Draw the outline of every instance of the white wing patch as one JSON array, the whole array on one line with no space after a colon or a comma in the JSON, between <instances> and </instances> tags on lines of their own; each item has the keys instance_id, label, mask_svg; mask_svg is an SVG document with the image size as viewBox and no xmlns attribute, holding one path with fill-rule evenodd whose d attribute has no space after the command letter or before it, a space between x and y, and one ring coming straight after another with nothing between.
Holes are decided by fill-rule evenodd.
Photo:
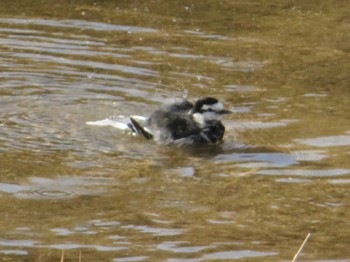
<instances>
[{"instance_id":1,"label":"white wing patch","mask_svg":"<svg viewBox=\"0 0 350 262\"><path fill-rule=\"evenodd\" d=\"M122 130L126 130L129 129L126 123L118 122L112 119L108 119L110 118L107 119L95 121L90 121L85 123L89 125L100 126L111 126L118 129Z\"/></svg>"},{"instance_id":2,"label":"white wing patch","mask_svg":"<svg viewBox=\"0 0 350 262\"><path fill-rule=\"evenodd\" d=\"M100 126L110 126L121 130L125 130L129 131L131 129L128 127L128 123L130 122L129 116L125 116L119 115L121 116L111 117L106 119L95 121L90 121L86 122L87 125ZM142 125L147 119L147 117L136 115L132 115L132 117L136 120ZM150 130L145 129L148 131Z\"/></svg>"}]
</instances>

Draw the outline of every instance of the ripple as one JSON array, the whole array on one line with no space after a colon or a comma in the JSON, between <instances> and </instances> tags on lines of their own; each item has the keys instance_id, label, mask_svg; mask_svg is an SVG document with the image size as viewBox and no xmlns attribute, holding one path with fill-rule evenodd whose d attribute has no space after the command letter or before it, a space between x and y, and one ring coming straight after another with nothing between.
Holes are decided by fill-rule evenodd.
<instances>
[{"instance_id":1,"label":"ripple","mask_svg":"<svg viewBox=\"0 0 350 262\"><path fill-rule=\"evenodd\" d=\"M254 257L275 256L279 254L275 252L265 252L249 250L239 250L237 251L229 251L215 252L203 255L202 257L198 258L185 259L177 258L172 258L165 260L168 262L175 262L179 261L184 262L197 262L211 260L231 260L249 258Z\"/></svg>"},{"instance_id":2,"label":"ripple","mask_svg":"<svg viewBox=\"0 0 350 262\"><path fill-rule=\"evenodd\" d=\"M319 161L328 157L328 156L325 151L319 150L303 150L299 151L296 151L292 152L296 155L298 161Z\"/></svg>"},{"instance_id":3,"label":"ripple","mask_svg":"<svg viewBox=\"0 0 350 262\"><path fill-rule=\"evenodd\" d=\"M308 179L303 179L299 178L287 177L289 178L284 178L276 179L277 182L288 183L308 183L312 181Z\"/></svg>"},{"instance_id":4,"label":"ripple","mask_svg":"<svg viewBox=\"0 0 350 262\"><path fill-rule=\"evenodd\" d=\"M333 179L329 181L329 183L334 184L350 184L350 179Z\"/></svg>"},{"instance_id":5,"label":"ripple","mask_svg":"<svg viewBox=\"0 0 350 262\"><path fill-rule=\"evenodd\" d=\"M235 166L246 167L267 167L265 166L274 167L283 167L292 165L297 163L295 156L285 153L232 153L228 154L220 154L215 157L215 161L220 162L234 162ZM244 162L242 163L236 163L238 162Z\"/></svg>"},{"instance_id":6,"label":"ripple","mask_svg":"<svg viewBox=\"0 0 350 262\"><path fill-rule=\"evenodd\" d=\"M307 97L326 97L329 95L325 93L306 93L302 96Z\"/></svg>"},{"instance_id":7,"label":"ripple","mask_svg":"<svg viewBox=\"0 0 350 262\"><path fill-rule=\"evenodd\" d=\"M90 49L99 45L99 43L86 41L70 40L67 39L63 40L59 40L54 38L42 37L31 37L31 38L20 36L14 36L16 37L6 38L8 39L0 38L0 45L11 47L11 49L17 49L36 52L45 52L47 53L79 56L101 56L103 55L111 57L130 57L130 55L113 53L101 51L92 50ZM37 40L44 40L47 42L41 41L34 41ZM31 56L35 56L38 54L34 54Z\"/></svg>"},{"instance_id":8,"label":"ripple","mask_svg":"<svg viewBox=\"0 0 350 262\"><path fill-rule=\"evenodd\" d=\"M196 30L184 30L185 34L189 34L193 36L196 36L202 38L210 39L227 40L231 40L235 38L230 38L230 37L218 34L214 34L206 33L198 29Z\"/></svg>"},{"instance_id":9,"label":"ripple","mask_svg":"<svg viewBox=\"0 0 350 262\"><path fill-rule=\"evenodd\" d=\"M144 233L149 233L155 236L171 236L180 235L183 231L182 229L166 228L157 228L145 226L129 225L125 225L127 226L121 226L121 228L128 229L132 229L137 230Z\"/></svg>"},{"instance_id":10,"label":"ripple","mask_svg":"<svg viewBox=\"0 0 350 262\"><path fill-rule=\"evenodd\" d=\"M240 120L234 122L236 123L232 124L234 128L243 129L249 129L268 128L281 127L289 125L289 124L298 121L294 119L283 119L279 121L264 122L260 121L256 121Z\"/></svg>"},{"instance_id":11,"label":"ripple","mask_svg":"<svg viewBox=\"0 0 350 262\"><path fill-rule=\"evenodd\" d=\"M21 191L25 188L23 186L15 184L0 183L0 190L1 192L12 193L16 193Z\"/></svg>"},{"instance_id":12,"label":"ripple","mask_svg":"<svg viewBox=\"0 0 350 262\"><path fill-rule=\"evenodd\" d=\"M256 61L230 61L226 59L219 59L213 62L224 67L224 69L229 70L243 72L252 72L262 67L262 65L260 62Z\"/></svg>"},{"instance_id":13,"label":"ripple","mask_svg":"<svg viewBox=\"0 0 350 262\"><path fill-rule=\"evenodd\" d=\"M147 256L134 256L132 257L128 257L116 258L112 261L117 262L129 262L142 261L148 258Z\"/></svg>"},{"instance_id":14,"label":"ripple","mask_svg":"<svg viewBox=\"0 0 350 262\"><path fill-rule=\"evenodd\" d=\"M0 250L0 254L11 255L11 254L18 255L28 255L28 251L22 250Z\"/></svg>"},{"instance_id":15,"label":"ripple","mask_svg":"<svg viewBox=\"0 0 350 262\"><path fill-rule=\"evenodd\" d=\"M193 167L180 167L175 169L169 170L171 173L173 172L177 174L179 174L179 176L184 177L191 177L195 176L196 172L195 168Z\"/></svg>"},{"instance_id":16,"label":"ripple","mask_svg":"<svg viewBox=\"0 0 350 262\"><path fill-rule=\"evenodd\" d=\"M106 44L105 38L98 38L87 35L76 34L68 31L63 34L58 31L52 32L44 28L40 31L35 26L35 30L10 28L0 28L0 51L4 58L0 62L0 67L4 68L0 74L0 85L2 96L1 118L0 143L1 148L9 148L37 150L65 150L70 149L75 151L86 152L86 146L91 140L84 127L79 128L82 111L81 103L85 103L85 99L91 99L100 101L123 100L127 98L145 99L161 101L164 97L158 93L165 93L161 90L154 95L155 85L147 79L158 77L158 71L149 68L149 64L143 65L136 62L148 62L130 58L133 50L129 48L111 44ZM0 19L0 26L9 26L3 23L9 23L13 26L25 24L30 20L29 27L35 25L55 25L66 24L60 20L30 19ZM64 196L65 192L45 192L40 189L34 194L55 197ZM150 31L135 27L121 27L120 30ZM70 20L68 24L80 26L84 22L76 23ZM103 26L100 24L86 23L86 26ZM118 109L128 111L124 104ZM119 59L115 62L115 57L129 59ZM92 151L95 146L90 145ZM90 111L92 106L87 105ZM71 116L68 120L65 116Z\"/></svg>"},{"instance_id":17,"label":"ripple","mask_svg":"<svg viewBox=\"0 0 350 262\"><path fill-rule=\"evenodd\" d=\"M86 29L102 31L120 31L135 32L150 33L157 32L157 29L143 27L124 25L120 25L110 24L98 22L91 22L84 20L65 20L43 19L32 19L28 18L24 19L18 18L1 18L0 23L19 24L28 25L28 24L32 25L36 25L56 27L76 28L79 29Z\"/></svg>"},{"instance_id":18,"label":"ripple","mask_svg":"<svg viewBox=\"0 0 350 262\"><path fill-rule=\"evenodd\" d=\"M224 220L211 219L206 220L211 224L218 224L216 225L225 224L232 224L236 222L232 221Z\"/></svg>"},{"instance_id":19,"label":"ripple","mask_svg":"<svg viewBox=\"0 0 350 262\"><path fill-rule=\"evenodd\" d=\"M121 224L119 221L105 221L97 219L98 220L93 220L89 221L89 223L95 226L102 227L113 227L117 226Z\"/></svg>"},{"instance_id":20,"label":"ripple","mask_svg":"<svg viewBox=\"0 0 350 262\"><path fill-rule=\"evenodd\" d=\"M69 197L78 193L72 190L63 190L51 189L47 189L37 188L39 189L35 189L31 190L31 193L39 198L44 198L48 199L53 198L51 199L65 198Z\"/></svg>"},{"instance_id":21,"label":"ripple","mask_svg":"<svg viewBox=\"0 0 350 262\"><path fill-rule=\"evenodd\" d=\"M301 139L297 139L294 141L305 144L312 146L319 147L329 147L346 146L350 146L350 136L348 135L340 135L338 136L328 136L313 138Z\"/></svg>"},{"instance_id":22,"label":"ripple","mask_svg":"<svg viewBox=\"0 0 350 262\"><path fill-rule=\"evenodd\" d=\"M215 259L216 260L239 259L243 258L256 257L271 256L275 256L279 254L275 252L265 252L249 250L239 250L237 251L229 251L217 252L204 255L202 259L205 260Z\"/></svg>"},{"instance_id":23,"label":"ripple","mask_svg":"<svg viewBox=\"0 0 350 262\"><path fill-rule=\"evenodd\" d=\"M226 90L234 92L251 92L262 91L262 90L252 86L243 85L231 84L229 85L225 85Z\"/></svg>"},{"instance_id":24,"label":"ripple","mask_svg":"<svg viewBox=\"0 0 350 262\"><path fill-rule=\"evenodd\" d=\"M99 194L103 192L102 186L108 182L104 180L99 180L95 178L91 177L60 177L51 179L49 178L44 178L32 177L30 180L32 184L26 184L22 185L14 184L0 183L0 191L7 193L11 193L15 196L19 198L26 198L31 199L35 198L42 199L59 199L70 198L75 197L81 195L92 195ZM90 186L94 186L93 188Z\"/></svg>"},{"instance_id":25,"label":"ripple","mask_svg":"<svg viewBox=\"0 0 350 262\"><path fill-rule=\"evenodd\" d=\"M47 55L35 54L35 60L40 61L51 62L55 62L61 64L77 66L81 66L88 67L96 69L113 70L125 73L135 74L139 75L150 76L154 76L158 75L158 72L152 70L139 67L122 65L105 63L94 61L89 61L76 59L72 59L60 57L59 58L55 56ZM12 56L16 57L21 58L33 59L33 54L17 53L13 53Z\"/></svg>"},{"instance_id":26,"label":"ripple","mask_svg":"<svg viewBox=\"0 0 350 262\"><path fill-rule=\"evenodd\" d=\"M65 228L53 228L49 230L53 232L58 236L66 236L76 234L92 235L96 235L98 233L94 231L88 231L88 228L80 226L77 226L72 230Z\"/></svg>"},{"instance_id":27,"label":"ripple","mask_svg":"<svg viewBox=\"0 0 350 262\"><path fill-rule=\"evenodd\" d=\"M66 250L67 249L75 249L92 248L97 250L98 251L116 251L129 249L126 247L119 247L111 246L93 245L82 244L72 243L58 243L60 244L44 245L40 245L40 247L51 248L58 249L62 250L62 249Z\"/></svg>"},{"instance_id":28,"label":"ripple","mask_svg":"<svg viewBox=\"0 0 350 262\"><path fill-rule=\"evenodd\" d=\"M38 30L21 29L15 28L0 28L0 32L4 32L14 34L12 33L27 35L39 34L43 33L42 31Z\"/></svg>"},{"instance_id":29,"label":"ripple","mask_svg":"<svg viewBox=\"0 0 350 262\"><path fill-rule=\"evenodd\" d=\"M320 170L300 169L294 169L296 170L290 169L274 169L270 170L260 170L255 173L266 175L293 175L297 176L314 177L328 177L346 175L350 174L350 169L332 169Z\"/></svg>"},{"instance_id":30,"label":"ripple","mask_svg":"<svg viewBox=\"0 0 350 262\"><path fill-rule=\"evenodd\" d=\"M54 228L50 230L55 233L57 234L55 235L61 236L65 236L73 234L74 232L71 231L65 228Z\"/></svg>"},{"instance_id":31,"label":"ripple","mask_svg":"<svg viewBox=\"0 0 350 262\"><path fill-rule=\"evenodd\" d=\"M156 248L161 250L170 251L177 253L195 253L205 249L212 248L216 247L211 245L209 246L190 246L186 244L190 243L186 241L167 241L157 245ZM181 245L180 247L178 246Z\"/></svg>"},{"instance_id":32,"label":"ripple","mask_svg":"<svg viewBox=\"0 0 350 262\"><path fill-rule=\"evenodd\" d=\"M34 245L40 241L32 240L33 239L19 240L21 239L13 240L0 238L0 246L7 246L24 247L31 247L36 246Z\"/></svg>"}]
</instances>

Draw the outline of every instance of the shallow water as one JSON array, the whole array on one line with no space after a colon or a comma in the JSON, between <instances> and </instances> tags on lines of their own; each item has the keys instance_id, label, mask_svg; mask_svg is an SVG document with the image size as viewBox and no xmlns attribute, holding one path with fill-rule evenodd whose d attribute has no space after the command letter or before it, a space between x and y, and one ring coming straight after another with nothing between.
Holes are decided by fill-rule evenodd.
<instances>
[{"instance_id":1,"label":"shallow water","mask_svg":"<svg viewBox=\"0 0 350 262\"><path fill-rule=\"evenodd\" d=\"M300 261L348 261L350 257L350 210L350 141L350 55L350 20L348 3L340 1L293 2L267 1L204 1L198 2L168 1L85 1L67 2L19 0L1 4L0 16L0 206L2 217L0 224L0 261L60 261L64 249L66 261L79 261L79 251L85 261L291 261L306 235L312 233L300 257ZM88 126L86 122L132 114L147 115L164 102L185 95L192 99L207 95L218 97L234 114L225 117L226 132L224 143L216 147L178 148L157 145L109 127Z\"/></svg>"}]
</instances>

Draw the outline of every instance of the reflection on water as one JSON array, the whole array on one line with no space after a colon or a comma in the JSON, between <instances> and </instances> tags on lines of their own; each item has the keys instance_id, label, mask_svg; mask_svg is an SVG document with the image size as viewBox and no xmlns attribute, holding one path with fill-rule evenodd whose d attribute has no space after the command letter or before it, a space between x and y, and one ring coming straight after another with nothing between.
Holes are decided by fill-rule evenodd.
<instances>
[{"instance_id":1,"label":"reflection on water","mask_svg":"<svg viewBox=\"0 0 350 262\"><path fill-rule=\"evenodd\" d=\"M115 25L103 23L95 22L90 22L82 20L72 20L68 19L62 20L38 19L20 19L18 18L14 19L8 18L10 19L0 19L0 23L19 24L26 24L46 26L59 27L79 28L86 29L96 30L111 31L115 30L116 31L139 32L156 32L157 30L150 28L139 27L133 26L119 25Z\"/></svg>"},{"instance_id":2,"label":"reflection on water","mask_svg":"<svg viewBox=\"0 0 350 262\"><path fill-rule=\"evenodd\" d=\"M164 228L153 228L145 226L125 225L127 226L122 226L122 228L127 229L134 229L144 233L149 233L155 236L169 236L178 235L182 233L182 230L178 229Z\"/></svg>"},{"instance_id":3,"label":"reflection on water","mask_svg":"<svg viewBox=\"0 0 350 262\"><path fill-rule=\"evenodd\" d=\"M297 142L306 144L311 146L322 147L326 147L345 146L349 146L350 144L350 136L348 135L341 135L337 136L330 136L313 138L305 139L300 139L296 140Z\"/></svg>"},{"instance_id":4,"label":"reflection on water","mask_svg":"<svg viewBox=\"0 0 350 262\"><path fill-rule=\"evenodd\" d=\"M234 165L238 166L251 168L256 167L284 167L292 165L296 163L296 161L293 156L294 155L283 153L274 153L268 152L270 153L241 153L223 154L217 155L215 159L219 162L234 162Z\"/></svg>"},{"instance_id":5,"label":"reflection on water","mask_svg":"<svg viewBox=\"0 0 350 262\"><path fill-rule=\"evenodd\" d=\"M273 252L260 252L249 250L241 250L239 251L230 251L218 252L204 255L203 260L217 259L218 260L236 259L254 257L273 256L277 254Z\"/></svg>"},{"instance_id":6,"label":"reflection on water","mask_svg":"<svg viewBox=\"0 0 350 262\"><path fill-rule=\"evenodd\" d=\"M200 251L204 249L216 247L214 246L183 246L183 245L188 243L189 242L181 241L176 241L170 242L166 241L168 242L164 242L158 245L157 246L158 249L165 250L177 253L195 253ZM180 243L181 245L181 247L177 247Z\"/></svg>"},{"instance_id":7,"label":"reflection on water","mask_svg":"<svg viewBox=\"0 0 350 262\"><path fill-rule=\"evenodd\" d=\"M262 170L258 171L259 174L278 175L289 175L302 176L311 177L315 176L317 177L338 176L343 175L350 174L350 169L336 169L316 170L289 170L285 169L283 170Z\"/></svg>"},{"instance_id":8,"label":"reflection on water","mask_svg":"<svg viewBox=\"0 0 350 262\"><path fill-rule=\"evenodd\" d=\"M143 256L132 256L134 257L129 257L117 258L112 261L117 262L128 262L139 261L143 261L149 257Z\"/></svg>"},{"instance_id":9,"label":"reflection on water","mask_svg":"<svg viewBox=\"0 0 350 262\"><path fill-rule=\"evenodd\" d=\"M290 261L308 232L312 235L299 259L313 261L346 261L350 257L349 244L350 167L349 162L350 109L349 104L349 43L347 7L345 3L331 1L320 4L302 1L291 4L253 2L206 1L199 3L143 1L134 2L89 1L71 6L49 0L44 4L35 4L22 1L3 3L0 13L0 202L2 218L0 225L0 255L7 261L59 261L64 248L66 260L79 261L79 249L85 261L247 261ZM126 119L130 114L147 116L163 102L185 95L192 99L205 95L216 96L235 112L223 120L226 127L225 142L215 147L175 148L155 144L114 128L116 120ZM101 126L85 125L88 121Z\"/></svg>"}]
</instances>

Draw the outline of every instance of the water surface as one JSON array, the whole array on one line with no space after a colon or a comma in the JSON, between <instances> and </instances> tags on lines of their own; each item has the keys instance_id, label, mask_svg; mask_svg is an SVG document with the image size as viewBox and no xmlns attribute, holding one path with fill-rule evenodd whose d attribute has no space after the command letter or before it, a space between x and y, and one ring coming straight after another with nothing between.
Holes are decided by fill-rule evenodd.
<instances>
[{"instance_id":1,"label":"water surface","mask_svg":"<svg viewBox=\"0 0 350 262\"><path fill-rule=\"evenodd\" d=\"M203 1L199 2L167 1L31 1L22 0L3 3L0 13L0 201L2 220L0 224L0 255L2 261L60 261L63 249L67 261L79 261L79 251L85 261L291 261L306 235L312 234L299 260L340 262L349 260L350 150L349 62L350 22L348 3L339 1L294 2L266 1ZM146 115L166 101L186 94L190 100L208 95L217 97L235 112L224 119L227 130L224 143L215 147L189 148L183 149L157 145L110 127L88 126L85 122L130 115Z\"/></svg>"}]
</instances>

